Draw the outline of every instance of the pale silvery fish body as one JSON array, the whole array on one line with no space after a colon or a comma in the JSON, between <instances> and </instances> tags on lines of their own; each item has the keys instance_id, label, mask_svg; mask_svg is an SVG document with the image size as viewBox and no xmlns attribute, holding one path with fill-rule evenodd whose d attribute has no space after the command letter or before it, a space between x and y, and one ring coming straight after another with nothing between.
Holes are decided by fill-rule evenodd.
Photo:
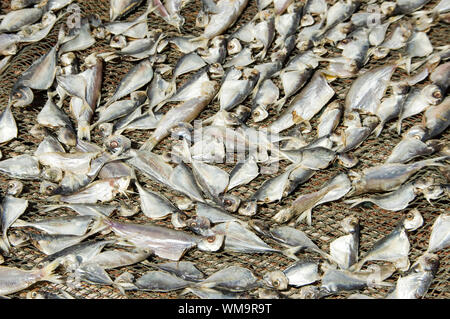
<instances>
[{"instance_id":1,"label":"pale silvery fish body","mask_svg":"<svg viewBox=\"0 0 450 319\"><path fill-rule=\"evenodd\" d=\"M280 116L277 120L270 125L269 129L271 132L278 133L296 124L303 123L310 123L309 122L335 94L334 90L330 87L322 73L318 71L315 73L310 81L294 99L289 106Z\"/></svg>"},{"instance_id":2,"label":"pale silvery fish body","mask_svg":"<svg viewBox=\"0 0 450 319\"><path fill-rule=\"evenodd\" d=\"M447 213L443 213L436 219L433 225L429 241L428 249L427 251L431 253L444 249L450 246L450 215Z\"/></svg>"},{"instance_id":3,"label":"pale silvery fish body","mask_svg":"<svg viewBox=\"0 0 450 319\"><path fill-rule=\"evenodd\" d=\"M377 67L364 73L355 80L347 94L345 101L345 111L349 112L353 110L359 110L371 114L375 114L375 111L379 104L379 102L384 95L391 77L396 67L395 65L387 65L385 66Z\"/></svg>"},{"instance_id":4,"label":"pale silvery fish body","mask_svg":"<svg viewBox=\"0 0 450 319\"><path fill-rule=\"evenodd\" d=\"M221 0L216 4L218 12L211 15L210 20L203 33L201 38L205 38L210 39L225 32L231 25L233 25L244 9L247 6L248 0Z\"/></svg>"},{"instance_id":5,"label":"pale silvery fish body","mask_svg":"<svg viewBox=\"0 0 450 319\"><path fill-rule=\"evenodd\" d=\"M11 106L9 104L3 111L0 115L0 144L3 143L7 142L17 137L18 131L18 130L14 116L11 110Z\"/></svg>"}]
</instances>

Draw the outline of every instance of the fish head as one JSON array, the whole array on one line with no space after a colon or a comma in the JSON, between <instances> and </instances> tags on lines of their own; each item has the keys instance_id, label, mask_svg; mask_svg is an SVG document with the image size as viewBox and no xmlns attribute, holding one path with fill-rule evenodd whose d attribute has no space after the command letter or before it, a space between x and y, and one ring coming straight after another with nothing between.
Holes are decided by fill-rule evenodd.
<instances>
[{"instance_id":1,"label":"fish head","mask_svg":"<svg viewBox=\"0 0 450 319\"><path fill-rule=\"evenodd\" d=\"M40 193L46 195L55 195L58 188L58 185L54 183L47 181L43 181L40 185Z\"/></svg>"},{"instance_id":2,"label":"fish head","mask_svg":"<svg viewBox=\"0 0 450 319\"><path fill-rule=\"evenodd\" d=\"M396 3L391 1L383 1L383 2L380 7L382 14L386 16L390 16L394 11L396 6Z\"/></svg>"},{"instance_id":3,"label":"fish head","mask_svg":"<svg viewBox=\"0 0 450 319\"><path fill-rule=\"evenodd\" d=\"M6 193L9 195L14 196L18 196L22 193L23 189L23 183L17 180L11 180L13 181L9 181L7 185L7 189Z\"/></svg>"},{"instance_id":4,"label":"fish head","mask_svg":"<svg viewBox=\"0 0 450 319\"><path fill-rule=\"evenodd\" d=\"M224 74L225 72L221 64L219 63L214 63L210 65L208 70L209 74L209 75L212 79L216 79L221 78Z\"/></svg>"},{"instance_id":5,"label":"fish head","mask_svg":"<svg viewBox=\"0 0 450 319\"><path fill-rule=\"evenodd\" d=\"M211 96L216 92L218 91L219 87L219 83L216 81L207 81L201 84L201 91L200 96L205 97Z\"/></svg>"},{"instance_id":6,"label":"fish head","mask_svg":"<svg viewBox=\"0 0 450 319\"><path fill-rule=\"evenodd\" d=\"M305 27L313 25L316 22L312 14L304 14L301 19L301 27Z\"/></svg>"},{"instance_id":7,"label":"fish head","mask_svg":"<svg viewBox=\"0 0 450 319\"><path fill-rule=\"evenodd\" d=\"M245 69L243 73L243 79L246 79L250 81L258 81L260 74L260 72L256 69Z\"/></svg>"},{"instance_id":8,"label":"fish head","mask_svg":"<svg viewBox=\"0 0 450 319\"><path fill-rule=\"evenodd\" d=\"M234 114L234 116L237 121L236 125L237 125L241 124L238 122L245 122L249 117L251 113L251 109L249 107L242 105L238 105L240 106L237 106L232 114Z\"/></svg>"},{"instance_id":9,"label":"fish head","mask_svg":"<svg viewBox=\"0 0 450 319\"><path fill-rule=\"evenodd\" d=\"M414 268L418 269L420 271L429 271L433 273L435 275L440 265L439 258L436 254L430 253L425 253L419 257L416 263Z\"/></svg>"},{"instance_id":10,"label":"fish head","mask_svg":"<svg viewBox=\"0 0 450 319\"><path fill-rule=\"evenodd\" d=\"M230 212L236 212L238 209L241 203L241 199L238 197L234 195L230 194L225 194L221 199L222 204L225 209L226 210Z\"/></svg>"},{"instance_id":11,"label":"fish head","mask_svg":"<svg viewBox=\"0 0 450 319\"><path fill-rule=\"evenodd\" d=\"M106 138L112 135L113 131L113 129L114 125L111 123L103 123L99 125L100 136Z\"/></svg>"},{"instance_id":12,"label":"fish head","mask_svg":"<svg viewBox=\"0 0 450 319\"><path fill-rule=\"evenodd\" d=\"M343 121L343 125L347 127L361 127L361 119L359 113L356 111L352 111L345 114Z\"/></svg>"},{"instance_id":13,"label":"fish head","mask_svg":"<svg viewBox=\"0 0 450 319\"><path fill-rule=\"evenodd\" d=\"M434 84L430 84L423 88L422 92L424 96L429 103L433 105L436 105L440 103L443 99L444 95L442 91L438 86Z\"/></svg>"},{"instance_id":14,"label":"fish head","mask_svg":"<svg viewBox=\"0 0 450 319\"><path fill-rule=\"evenodd\" d=\"M93 28L92 33L92 35L94 38L102 40L107 38L110 34L106 29L105 27L99 26L101 27Z\"/></svg>"},{"instance_id":15,"label":"fish head","mask_svg":"<svg viewBox=\"0 0 450 319\"><path fill-rule=\"evenodd\" d=\"M409 231L413 231L417 229L422 226L424 221L422 216L420 212L416 209L412 209L411 211L407 213L403 220L403 225L405 229Z\"/></svg>"},{"instance_id":16,"label":"fish head","mask_svg":"<svg viewBox=\"0 0 450 319\"><path fill-rule=\"evenodd\" d=\"M379 119L377 116L367 116L363 121L363 126L366 127L370 128L371 130L375 129L375 128L378 124L380 120Z\"/></svg>"},{"instance_id":17,"label":"fish head","mask_svg":"<svg viewBox=\"0 0 450 319\"><path fill-rule=\"evenodd\" d=\"M356 166L359 162L359 159L353 154L346 153L344 154L342 153L337 155L338 163L341 165L346 168L352 168Z\"/></svg>"},{"instance_id":18,"label":"fish head","mask_svg":"<svg viewBox=\"0 0 450 319\"><path fill-rule=\"evenodd\" d=\"M114 136L110 136L105 140L104 145L108 151L117 156L127 151L131 148L131 140L126 137L122 135L112 135Z\"/></svg>"},{"instance_id":19,"label":"fish head","mask_svg":"<svg viewBox=\"0 0 450 319\"><path fill-rule=\"evenodd\" d=\"M190 143L191 142L193 138L192 134L193 134L194 129L192 125L188 123L179 123L176 127L171 130L171 135L173 138L184 139Z\"/></svg>"},{"instance_id":20,"label":"fish head","mask_svg":"<svg viewBox=\"0 0 450 319\"><path fill-rule=\"evenodd\" d=\"M229 40L227 44L227 50L229 55L233 55L238 53L242 51L242 45L238 39L234 38L230 40Z\"/></svg>"},{"instance_id":21,"label":"fish head","mask_svg":"<svg viewBox=\"0 0 450 319\"><path fill-rule=\"evenodd\" d=\"M147 99L147 95L146 91L137 91L130 94L130 99L138 105L140 105L144 104Z\"/></svg>"},{"instance_id":22,"label":"fish head","mask_svg":"<svg viewBox=\"0 0 450 319\"><path fill-rule=\"evenodd\" d=\"M127 46L127 42L125 36L121 35L116 35L112 37L111 38L110 45L112 48L116 48L121 49L126 47Z\"/></svg>"},{"instance_id":23,"label":"fish head","mask_svg":"<svg viewBox=\"0 0 450 319\"><path fill-rule=\"evenodd\" d=\"M188 215L183 212L179 211L174 213L171 216L171 221L172 225L176 228L183 228L187 226Z\"/></svg>"},{"instance_id":24,"label":"fish head","mask_svg":"<svg viewBox=\"0 0 450 319\"><path fill-rule=\"evenodd\" d=\"M299 294L298 294L300 299L318 299L321 293L319 288L315 286L306 286L301 288Z\"/></svg>"},{"instance_id":25,"label":"fish head","mask_svg":"<svg viewBox=\"0 0 450 319\"><path fill-rule=\"evenodd\" d=\"M77 142L77 137L72 129L71 129L67 127L60 127L57 132L57 139L62 143L68 146L72 146L70 147L76 146Z\"/></svg>"},{"instance_id":26,"label":"fish head","mask_svg":"<svg viewBox=\"0 0 450 319\"><path fill-rule=\"evenodd\" d=\"M290 208L286 208L281 210L271 218L278 223L282 224L288 222L292 217L292 211Z\"/></svg>"},{"instance_id":27,"label":"fish head","mask_svg":"<svg viewBox=\"0 0 450 319\"><path fill-rule=\"evenodd\" d=\"M358 231L359 229L359 219L355 216L348 216L341 221L341 225L345 232L350 233L354 233Z\"/></svg>"},{"instance_id":28,"label":"fish head","mask_svg":"<svg viewBox=\"0 0 450 319\"><path fill-rule=\"evenodd\" d=\"M61 181L63 177L63 173L61 169L60 168L56 168L49 167L45 169L44 169L42 173L41 177L45 180L56 183Z\"/></svg>"},{"instance_id":29,"label":"fish head","mask_svg":"<svg viewBox=\"0 0 450 319\"><path fill-rule=\"evenodd\" d=\"M10 97L10 102L12 105L20 107L29 105L33 102L34 96L34 95L31 89L27 87L23 86L21 86L13 88Z\"/></svg>"},{"instance_id":30,"label":"fish head","mask_svg":"<svg viewBox=\"0 0 450 319\"><path fill-rule=\"evenodd\" d=\"M186 226L192 231L197 234L204 236L209 236L214 235L214 234L211 229L211 223L209 219L205 217L201 216L197 216L192 218L191 218L186 221Z\"/></svg>"},{"instance_id":31,"label":"fish head","mask_svg":"<svg viewBox=\"0 0 450 319\"><path fill-rule=\"evenodd\" d=\"M405 133L404 137L413 138L420 140L422 140L426 133L426 132L425 128L421 125L416 125L412 127Z\"/></svg>"},{"instance_id":32,"label":"fish head","mask_svg":"<svg viewBox=\"0 0 450 319\"><path fill-rule=\"evenodd\" d=\"M255 123L261 122L262 121L266 119L269 115L267 111L264 107L260 106L259 106L255 108L252 113L252 118Z\"/></svg>"},{"instance_id":33,"label":"fish head","mask_svg":"<svg viewBox=\"0 0 450 319\"><path fill-rule=\"evenodd\" d=\"M372 56L373 54L374 59L382 59L386 57L389 54L390 50L389 48L381 47L377 47L372 50L371 51Z\"/></svg>"},{"instance_id":34,"label":"fish head","mask_svg":"<svg viewBox=\"0 0 450 319\"><path fill-rule=\"evenodd\" d=\"M223 35L219 35L215 37L211 40L211 45L216 48L219 47L223 47L227 44L227 40L225 36Z\"/></svg>"},{"instance_id":35,"label":"fish head","mask_svg":"<svg viewBox=\"0 0 450 319\"><path fill-rule=\"evenodd\" d=\"M243 204L242 207L239 208L238 212L240 215L247 216L252 216L256 215L257 211L257 202L255 201L248 201Z\"/></svg>"},{"instance_id":36,"label":"fish head","mask_svg":"<svg viewBox=\"0 0 450 319\"><path fill-rule=\"evenodd\" d=\"M409 84L405 81L401 81L397 83L395 83L392 85L393 93L397 95L403 95L407 94L410 88Z\"/></svg>"},{"instance_id":37,"label":"fish head","mask_svg":"<svg viewBox=\"0 0 450 319\"><path fill-rule=\"evenodd\" d=\"M199 250L213 252L217 251L221 248L224 243L225 236L221 234L214 234L214 235L203 238L198 244L197 246Z\"/></svg>"},{"instance_id":38,"label":"fish head","mask_svg":"<svg viewBox=\"0 0 450 319\"><path fill-rule=\"evenodd\" d=\"M264 275L263 280L265 284L272 288L274 288L278 290L285 290L287 289L289 284L289 280L285 274L281 271L280 270L276 270L268 273Z\"/></svg>"},{"instance_id":39,"label":"fish head","mask_svg":"<svg viewBox=\"0 0 450 319\"><path fill-rule=\"evenodd\" d=\"M209 23L209 15L202 10L201 9L197 15L195 24L197 28L205 28Z\"/></svg>"}]
</instances>

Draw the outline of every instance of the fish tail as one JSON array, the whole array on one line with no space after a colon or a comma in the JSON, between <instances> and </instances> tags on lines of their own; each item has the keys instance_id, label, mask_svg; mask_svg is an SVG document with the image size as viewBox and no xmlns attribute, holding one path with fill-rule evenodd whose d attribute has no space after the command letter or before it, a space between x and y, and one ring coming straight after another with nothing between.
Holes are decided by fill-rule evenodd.
<instances>
[{"instance_id":1,"label":"fish tail","mask_svg":"<svg viewBox=\"0 0 450 319\"><path fill-rule=\"evenodd\" d=\"M365 198L361 198L357 199L353 199L344 201L344 203L349 204L351 204L350 208L352 208L362 203L367 201L367 199Z\"/></svg>"},{"instance_id":2,"label":"fish tail","mask_svg":"<svg viewBox=\"0 0 450 319\"><path fill-rule=\"evenodd\" d=\"M57 204L53 205L48 205L42 206L47 208L42 211L44 213L56 210L57 209L64 207L64 205L60 205Z\"/></svg>"},{"instance_id":3,"label":"fish tail","mask_svg":"<svg viewBox=\"0 0 450 319\"><path fill-rule=\"evenodd\" d=\"M401 134L402 126L402 118L399 118L397 122L396 121L396 126L397 134L399 135Z\"/></svg>"},{"instance_id":4,"label":"fish tail","mask_svg":"<svg viewBox=\"0 0 450 319\"><path fill-rule=\"evenodd\" d=\"M90 141L90 124L85 121L80 121L78 124L77 135L78 139L88 141Z\"/></svg>"},{"instance_id":5,"label":"fish tail","mask_svg":"<svg viewBox=\"0 0 450 319\"><path fill-rule=\"evenodd\" d=\"M41 280L44 281L48 281L56 284L60 284L64 282L63 281L60 275L56 274L55 275L55 270L59 267L60 263L60 260L56 260L50 263L40 270Z\"/></svg>"},{"instance_id":6,"label":"fish tail","mask_svg":"<svg viewBox=\"0 0 450 319\"><path fill-rule=\"evenodd\" d=\"M400 68L404 69L407 73L409 75L411 71L411 62L412 58L407 56L408 57L400 57L396 62L395 60L395 65Z\"/></svg>"},{"instance_id":7,"label":"fish tail","mask_svg":"<svg viewBox=\"0 0 450 319\"><path fill-rule=\"evenodd\" d=\"M416 163L422 166L434 166L443 167L448 166L442 163L438 163L441 161L449 160L450 158L450 156L440 156L442 157L432 158L434 159L429 159L418 162Z\"/></svg>"},{"instance_id":8,"label":"fish tail","mask_svg":"<svg viewBox=\"0 0 450 319\"><path fill-rule=\"evenodd\" d=\"M375 135L375 137L378 137L381 133L384 127L384 122L380 122L374 130L373 132Z\"/></svg>"},{"instance_id":9,"label":"fish tail","mask_svg":"<svg viewBox=\"0 0 450 319\"><path fill-rule=\"evenodd\" d=\"M277 113L281 113L280 112L286 102L287 98L285 97L282 98L274 103L274 107L276 107Z\"/></svg>"}]
</instances>

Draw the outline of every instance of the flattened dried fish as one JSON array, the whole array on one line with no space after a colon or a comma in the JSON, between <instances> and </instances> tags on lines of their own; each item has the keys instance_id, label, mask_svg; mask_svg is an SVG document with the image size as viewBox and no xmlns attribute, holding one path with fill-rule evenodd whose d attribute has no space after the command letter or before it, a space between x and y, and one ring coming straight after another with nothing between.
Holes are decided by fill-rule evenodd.
<instances>
[{"instance_id":1,"label":"flattened dried fish","mask_svg":"<svg viewBox=\"0 0 450 319\"><path fill-rule=\"evenodd\" d=\"M42 281L48 281L56 284L60 284L62 282L61 277L53 273L59 265L58 261L54 263L51 263L45 266L41 269L26 270L22 270L17 268L0 266L0 295L6 295L14 293L25 289L37 282Z\"/></svg>"},{"instance_id":2,"label":"flattened dried fish","mask_svg":"<svg viewBox=\"0 0 450 319\"><path fill-rule=\"evenodd\" d=\"M18 131L18 130L14 116L11 110L11 106L9 104L3 111L0 115L0 144L3 143L7 142L17 137Z\"/></svg>"},{"instance_id":3,"label":"flattened dried fish","mask_svg":"<svg viewBox=\"0 0 450 319\"><path fill-rule=\"evenodd\" d=\"M274 133L278 133L293 126L293 125L303 123L309 126L309 122L335 94L334 90L329 86L323 74L318 70L313 76L313 77L310 81L292 101L287 109L282 113L278 119L269 126L269 130Z\"/></svg>"}]
</instances>

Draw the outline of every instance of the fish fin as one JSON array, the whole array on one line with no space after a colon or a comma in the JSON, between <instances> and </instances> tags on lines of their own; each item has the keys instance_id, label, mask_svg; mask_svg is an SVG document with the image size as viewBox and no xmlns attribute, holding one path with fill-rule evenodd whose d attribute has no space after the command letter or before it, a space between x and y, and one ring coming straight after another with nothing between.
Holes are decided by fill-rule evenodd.
<instances>
[{"instance_id":1,"label":"fish fin","mask_svg":"<svg viewBox=\"0 0 450 319\"><path fill-rule=\"evenodd\" d=\"M289 258L296 260L300 260L299 259L296 255L296 253L298 253L300 249L300 247L294 246L296 247L291 247L286 249L282 251L282 254Z\"/></svg>"},{"instance_id":2,"label":"fish fin","mask_svg":"<svg viewBox=\"0 0 450 319\"><path fill-rule=\"evenodd\" d=\"M297 219L295 223L296 225L300 224L304 219L308 225L311 226L312 222L312 209L307 209L309 210L304 211Z\"/></svg>"},{"instance_id":3,"label":"fish fin","mask_svg":"<svg viewBox=\"0 0 450 319\"><path fill-rule=\"evenodd\" d=\"M285 97L282 98L274 103L274 107L276 107L277 113L280 113L283 107L286 102L287 98Z\"/></svg>"},{"instance_id":4,"label":"fish fin","mask_svg":"<svg viewBox=\"0 0 450 319\"><path fill-rule=\"evenodd\" d=\"M411 69L411 62L412 58L407 56L405 57L400 56L400 58L399 59L395 61L395 65L400 68L405 70L409 76Z\"/></svg>"},{"instance_id":5,"label":"fish fin","mask_svg":"<svg viewBox=\"0 0 450 319\"><path fill-rule=\"evenodd\" d=\"M17 219L11 227L26 227L30 225L30 223L20 219Z\"/></svg>"},{"instance_id":6,"label":"fish fin","mask_svg":"<svg viewBox=\"0 0 450 319\"><path fill-rule=\"evenodd\" d=\"M408 256L405 256L393 261L393 263L397 269L404 272L408 270L410 267L410 262Z\"/></svg>"},{"instance_id":7,"label":"fish fin","mask_svg":"<svg viewBox=\"0 0 450 319\"><path fill-rule=\"evenodd\" d=\"M366 261L366 259L364 258L359 261L355 263L351 266L350 266L348 270L352 272L359 271L362 267Z\"/></svg>"},{"instance_id":8,"label":"fish fin","mask_svg":"<svg viewBox=\"0 0 450 319\"><path fill-rule=\"evenodd\" d=\"M61 198L61 195L55 195L53 196L47 197L47 200L53 202L59 202Z\"/></svg>"},{"instance_id":9,"label":"fish fin","mask_svg":"<svg viewBox=\"0 0 450 319\"><path fill-rule=\"evenodd\" d=\"M57 268L58 268L60 264L60 260L56 260L50 263L43 268L41 270L41 277L43 281L48 281L56 284L60 284L63 283L61 276L54 273Z\"/></svg>"}]
</instances>

